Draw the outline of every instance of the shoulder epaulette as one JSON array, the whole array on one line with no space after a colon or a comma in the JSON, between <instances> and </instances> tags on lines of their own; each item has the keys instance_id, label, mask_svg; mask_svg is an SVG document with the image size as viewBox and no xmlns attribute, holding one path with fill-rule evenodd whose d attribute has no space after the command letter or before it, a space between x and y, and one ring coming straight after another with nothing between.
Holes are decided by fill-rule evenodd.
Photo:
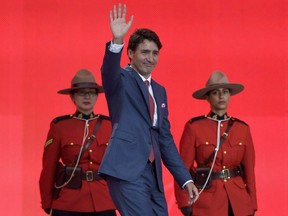
<instances>
[{"instance_id":1,"label":"shoulder epaulette","mask_svg":"<svg viewBox=\"0 0 288 216\"><path fill-rule=\"evenodd\" d=\"M190 119L189 122L191 124L196 121L203 119L204 119L207 117L204 115L202 116L195 117Z\"/></svg>"},{"instance_id":2,"label":"shoulder epaulette","mask_svg":"<svg viewBox=\"0 0 288 216\"><path fill-rule=\"evenodd\" d=\"M111 120L109 116L99 114L99 118L106 120Z\"/></svg>"},{"instance_id":3,"label":"shoulder epaulette","mask_svg":"<svg viewBox=\"0 0 288 216\"><path fill-rule=\"evenodd\" d=\"M238 122L242 123L248 126L249 125L245 122L237 118L232 117L232 119L233 119Z\"/></svg>"},{"instance_id":4,"label":"shoulder epaulette","mask_svg":"<svg viewBox=\"0 0 288 216\"><path fill-rule=\"evenodd\" d=\"M63 120L69 119L72 118L73 115L66 115L57 117L55 119L54 118L52 122L56 124L57 123Z\"/></svg>"}]
</instances>

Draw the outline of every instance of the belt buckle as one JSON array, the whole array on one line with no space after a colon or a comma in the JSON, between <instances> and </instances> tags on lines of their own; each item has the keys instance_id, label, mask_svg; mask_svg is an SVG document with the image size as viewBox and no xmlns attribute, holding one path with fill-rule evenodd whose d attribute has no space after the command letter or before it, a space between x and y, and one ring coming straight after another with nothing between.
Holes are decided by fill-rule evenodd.
<instances>
[{"instance_id":1,"label":"belt buckle","mask_svg":"<svg viewBox=\"0 0 288 216\"><path fill-rule=\"evenodd\" d=\"M93 171L86 171L86 181L93 181Z\"/></svg>"},{"instance_id":2,"label":"belt buckle","mask_svg":"<svg viewBox=\"0 0 288 216\"><path fill-rule=\"evenodd\" d=\"M230 173L229 169L223 169L221 172L223 176L224 180L230 179Z\"/></svg>"}]
</instances>

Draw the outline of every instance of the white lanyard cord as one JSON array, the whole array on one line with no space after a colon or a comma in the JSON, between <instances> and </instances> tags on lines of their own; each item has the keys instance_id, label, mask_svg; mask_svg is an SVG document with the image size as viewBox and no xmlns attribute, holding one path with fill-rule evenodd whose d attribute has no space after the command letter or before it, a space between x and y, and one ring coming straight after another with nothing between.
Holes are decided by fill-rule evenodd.
<instances>
[{"instance_id":1,"label":"white lanyard cord","mask_svg":"<svg viewBox=\"0 0 288 216\"><path fill-rule=\"evenodd\" d=\"M216 146L214 155L213 160L211 167L209 171L209 173L205 182L205 183L201 189L199 193L199 195L202 193L206 186L208 182L210 177L211 177L212 171L215 164L216 159L218 151L219 151L220 143L220 129L221 121L216 121L218 122L217 129L217 146Z\"/></svg>"},{"instance_id":2,"label":"white lanyard cord","mask_svg":"<svg viewBox=\"0 0 288 216\"><path fill-rule=\"evenodd\" d=\"M58 189L63 187L67 185L71 180L73 177L77 167L80 161L80 157L81 157L85 141L87 139L89 132L89 128L88 130L89 123L88 125L89 120L85 120L85 122L84 133L82 142L80 151L78 155L76 163L72 172L71 175L68 180L61 185L59 186L56 185L56 182L54 186Z\"/></svg>"}]
</instances>

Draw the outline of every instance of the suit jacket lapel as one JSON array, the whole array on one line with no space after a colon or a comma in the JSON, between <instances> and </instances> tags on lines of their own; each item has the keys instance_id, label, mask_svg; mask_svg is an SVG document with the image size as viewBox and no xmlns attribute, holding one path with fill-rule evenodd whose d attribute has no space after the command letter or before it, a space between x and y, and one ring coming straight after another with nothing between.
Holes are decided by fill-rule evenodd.
<instances>
[{"instance_id":1,"label":"suit jacket lapel","mask_svg":"<svg viewBox=\"0 0 288 216\"><path fill-rule=\"evenodd\" d=\"M152 80L151 79L151 83L153 91L154 98L156 102L157 106L157 123L158 125L156 126L160 128L161 126L162 113L161 108L160 99L162 95L160 95L160 90L158 89L158 85Z\"/></svg>"},{"instance_id":2,"label":"suit jacket lapel","mask_svg":"<svg viewBox=\"0 0 288 216\"><path fill-rule=\"evenodd\" d=\"M147 121L151 122L150 117L150 107L149 103L148 90L145 84L141 78L134 69L129 66L126 66L125 70L126 70L131 74L138 86L140 90L142 96L145 102L146 106L146 108L145 113L144 113L140 111L144 117L145 119L146 117ZM143 110L142 108L141 110Z\"/></svg>"}]
</instances>

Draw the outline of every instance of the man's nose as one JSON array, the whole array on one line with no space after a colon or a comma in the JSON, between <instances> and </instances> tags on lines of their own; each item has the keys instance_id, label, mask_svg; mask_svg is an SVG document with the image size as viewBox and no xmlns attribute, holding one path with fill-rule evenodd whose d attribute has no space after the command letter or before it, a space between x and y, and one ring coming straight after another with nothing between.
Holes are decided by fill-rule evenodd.
<instances>
[{"instance_id":1,"label":"man's nose","mask_svg":"<svg viewBox=\"0 0 288 216\"><path fill-rule=\"evenodd\" d=\"M147 56L147 60L150 62L154 61L153 60L153 54L151 53L150 52Z\"/></svg>"}]
</instances>

